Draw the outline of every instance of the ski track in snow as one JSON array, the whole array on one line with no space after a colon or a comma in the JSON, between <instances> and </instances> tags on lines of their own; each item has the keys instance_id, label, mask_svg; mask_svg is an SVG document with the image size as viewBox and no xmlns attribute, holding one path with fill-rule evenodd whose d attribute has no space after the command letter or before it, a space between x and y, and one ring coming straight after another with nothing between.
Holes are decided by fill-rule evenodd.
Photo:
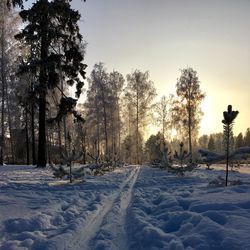
<instances>
[{"instance_id":1,"label":"ski track in snow","mask_svg":"<svg viewBox=\"0 0 250 250\"><path fill-rule=\"evenodd\" d=\"M0 169L0 250L142 250L229 250L245 250L250 249L250 240L249 236L250 224L250 203L249 196L250 190L249 175L231 172L230 180L242 180L242 185L223 187L209 186L210 181L218 178L219 174L225 176L223 171L209 171L200 169L183 177L178 177L165 171L144 166L125 166L114 171L101 176L86 176L86 183L69 184L67 180L62 181L54 180L49 169L43 170L28 166L7 166Z\"/></svg>"},{"instance_id":2,"label":"ski track in snow","mask_svg":"<svg viewBox=\"0 0 250 250\"><path fill-rule=\"evenodd\" d=\"M126 225L126 218L127 210L129 206L131 199L134 185L137 179L138 175L140 171L140 166L135 166L129 175L124 181L116 192L106 199L102 206L91 217L84 225L77 230L76 237L69 241L65 249L115 249L124 250L128 248L127 244ZM109 239L107 242L107 238Z\"/></svg>"}]
</instances>

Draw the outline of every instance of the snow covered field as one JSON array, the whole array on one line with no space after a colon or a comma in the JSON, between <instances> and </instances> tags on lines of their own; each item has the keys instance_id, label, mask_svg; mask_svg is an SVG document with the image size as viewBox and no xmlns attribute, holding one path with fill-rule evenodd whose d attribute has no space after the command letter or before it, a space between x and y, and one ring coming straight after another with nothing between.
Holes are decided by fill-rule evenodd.
<instances>
[{"instance_id":1,"label":"snow covered field","mask_svg":"<svg viewBox=\"0 0 250 250\"><path fill-rule=\"evenodd\" d=\"M241 180L244 184L230 187L212 187L207 184L220 175L224 178L224 171L218 170L210 171L200 169L183 177L178 177L163 170L140 166L128 166L102 176L88 176L85 182L72 185L53 180L51 170L43 170L28 166L2 166L0 170L0 250L32 249L36 250L55 249L72 249L77 250L100 249L162 249L179 250L184 249L213 250L237 250L250 249L250 174L230 173L229 180Z\"/></svg>"}]
</instances>

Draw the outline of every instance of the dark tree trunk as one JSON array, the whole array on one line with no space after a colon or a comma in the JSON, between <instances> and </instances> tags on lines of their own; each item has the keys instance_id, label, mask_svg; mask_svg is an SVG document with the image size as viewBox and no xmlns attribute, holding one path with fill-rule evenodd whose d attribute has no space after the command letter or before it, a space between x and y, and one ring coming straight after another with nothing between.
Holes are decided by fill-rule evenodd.
<instances>
[{"instance_id":1,"label":"dark tree trunk","mask_svg":"<svg viewBox=\"0 0 250 250\"><path fill-rule=\"evenodd\" d=\"M48 163L51 164L51 142L50 131L48 128L47 133L46 139L47 143L47 148L46 146L47 151L47 155Z\"/></svg>"},{"instance_id":2,"label":"dark tree trunk","mask_svg":"<svg viewBox=\"0 0 250 250\"><path fill-rule=\"evenodd\" d=\"M36 160L36 152L35 137L35 128L34 113L34 104L31 104L31 128L32 144L32 164L35 165L36 165L37 161Z\"/></svg>"},{"instance_id":3,"label":"dark tree trunk","mask_svg":"<svg viewBox=\"0 0 250 250\"><path fill-rule=\"evenodd\" d=\"M39 128L38 149L38 159L37 166L40 167L46 167L46 161L47 163L46 154L46 104L47 72L46 66L48 55L48 47L49 47L47 35L48 31L48 15L44 13L44 18L42 24L42 28L43 34L41 40L41 65L40 69L39 82L41 89L41 91L39 95ZM48 3L48 0L43 0L45 8L45 10Z\"/></svg>"},{"instance_id":4,"label":"dark tree trunk","mask_svg":"<svg viewBox=\"0 0 250 250\"><path fill-rule=\"evenodd\" d=\"M40 94L39 99L39 129L38 148L38 159L37 166L40 167L45 167L46 165L46 103L45 94L43 95Z\"/></svg>"},{"instance_id":5,"label":"dark tree trunk","mask_svg":"<svg viewBox=\"0 0 250 250\"><path fill-rule=\"evenodd\" d=\"M1 74L2 92L1 111L1 141L0 160L0 165L3 165L4 161L4 156L5 138L4 121L5 115L4 117L4 112L5 104L4 106L5 96L5 84L6 78L5 69L6 71L5 64L5 27L4 18L3 16L1 31ZM2 5L1 7L1 8L3 7L3 11L4 11L4 7ZM3 12L3 15L4 17L4 13ZM1 4L3 5L4 3Z\"/></svg>"},{"instance_id":6,"label":"dark tree trunk","mask_svg":"<svg viewBox=\"0 0 250 250\"><path fill-rule=\"evenodd\" d=\"M25 126L26 142L26 164L29 165L30 163L30 159L29 144L29 140L28 125L28 112L27 108L24 110L25 114Z\"/></svg>"},{"instance_id":7,"label":"dark tree trunk","mask_svg":"<svg viewBox=\"0 0 250 250\"><path fill-rule=\"evenodd\" d=\"M194 162L193 161L193 156L192 141L192 135L191 120L191 109L189 106L188 110L189 108L188 113L188 137L189 143L190 159L190 163Z\"/></svg>"},{"instance_id":8,"label":"dark tree trunk","mask_svg":"<svg viewBox=\"0 0 250 250\"><path fill-rule=\"evenodd\" d=\"M227 126L227 133L226 137L227 136L226 151L226 177L225 184L227 187L228 183L228 176L229 160L229 156L230 140L230 126L229 124L225 125Z\"/></svg>"},{"instance_id":9,"label":"dark tree trunk","mask_svg":"<svg viewBox=\"0 0 250 250\"><path fill-rule=\"evenodd\" d=\"M57 124L58 128L58 142L59 146L58 144L59 148L59 159L61 159L62 155L62 148L61 133L61 129L60 122L59 120Z\"/></svg>"},{"instance_id":10,"label":"dark tree trunk","mask_svg":"<svg viewBox=\"0 0 250 250\"><path fill-rule=\"evenodd\" d=\"M10 138L11 155L12 164L13 163L15 163L15 158L14 149L13 140L12 125L11 119L10 108L10 104L9 95L7 94L6 98L7 106L8 123ZM6 84L6 93L8 93L8 88L8 84Z\"/></svg>"},{"instance_id":11,"label":"dark tree trunk","mask_svg":"<svg viewBox=\"0 0 250 250\"><path fill-rule=\"evenodd\" d=\"M192 140L192 113L191 115L192 109L190 101L191 103L191 91L189 88L188 97L188 137L189 145L190 159L190 163L194 162L193 161L193 157Z\"/></svg>"},{"instance_id":12,"label":"dark tree trunk","mask_svg":"<svg viewBox=\"0 0 250 250\"><path fill-rule=\"evenodd\" d=\"M86 164L86 138L87 130L88 129L84 128L83 137L82 147L83 153L83 164Z\"/></svg>"}]
</instances>

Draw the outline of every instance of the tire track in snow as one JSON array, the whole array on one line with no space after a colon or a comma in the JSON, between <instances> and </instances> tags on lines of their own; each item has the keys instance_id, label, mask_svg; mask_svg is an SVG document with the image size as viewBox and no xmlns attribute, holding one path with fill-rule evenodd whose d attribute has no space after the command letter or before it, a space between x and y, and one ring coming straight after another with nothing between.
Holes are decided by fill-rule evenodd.
<instances>
[{"instance_id":1,"label":"tire track in snow","mask_svg":"<svg viewBox=\"0 0 250 250\"><path fill-rule=\"evenodd\" d=\"M103 204L94 215L91 216L91 217L85 225L77 230L78 234L74 235L73 239L69 241L65 249L96 249L98 248L103 249L103 246L98 246L99 240L107 237L111 241L105 241L106 244L110 242L110 246L106 247L108 249L118 249L120 250L127 249L127 243L126 224L125 220L128 208L132 197L133 189L135 183L137 179L141 167L137 166L132 168L131 172L124 182L120 186L119 190L107 198Z\"/></svg>"}]
</instances>

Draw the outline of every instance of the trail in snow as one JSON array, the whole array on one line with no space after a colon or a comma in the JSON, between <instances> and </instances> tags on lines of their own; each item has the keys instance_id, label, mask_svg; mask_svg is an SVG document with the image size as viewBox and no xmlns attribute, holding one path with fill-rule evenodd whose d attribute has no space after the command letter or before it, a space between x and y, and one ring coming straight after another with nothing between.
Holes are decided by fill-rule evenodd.
<instances>
[{"instance_id":1,"label":"trail in snow","mask_svg":"<svg viewBox=\"0 0 250 250\"><path fill-rule=\"evenodd\" d=\"M250 249L249 228L250 222L249 175L231 172L229 179L235 181L240 180L242 185L223 187L211 186L207 184L225 173L222 171L209 171L200 169L181 178L162 170L143 166L125 166L102 176L86 176L86 182L62 185L57 185L50 170L40 170L31 166L6 166L0 169L0 250L24 250L35 249L58 250L105 250L109 249L130 250L162 249L171 250L201 250L208 249L219 250L223 249L238 250Z\"/></svg>"},{"instance_id":2,"label":"trail in snow","mask_svg":"<svg viewBox=\"0 0 250 250\"><path fill-rule=\"evenodd\" d=\"M79 230L80 230L76 237L69 241L65 249L116 249L123 250L128 249L127 243L126 222L126 218L127 210L129 206L133 192L133 188L138 176L140 169L139 165L131 168L132 169L128 177L124 180L119 189L115 193L108 197L101 207L91 217Z\"/></svg>"}]
</instances>

